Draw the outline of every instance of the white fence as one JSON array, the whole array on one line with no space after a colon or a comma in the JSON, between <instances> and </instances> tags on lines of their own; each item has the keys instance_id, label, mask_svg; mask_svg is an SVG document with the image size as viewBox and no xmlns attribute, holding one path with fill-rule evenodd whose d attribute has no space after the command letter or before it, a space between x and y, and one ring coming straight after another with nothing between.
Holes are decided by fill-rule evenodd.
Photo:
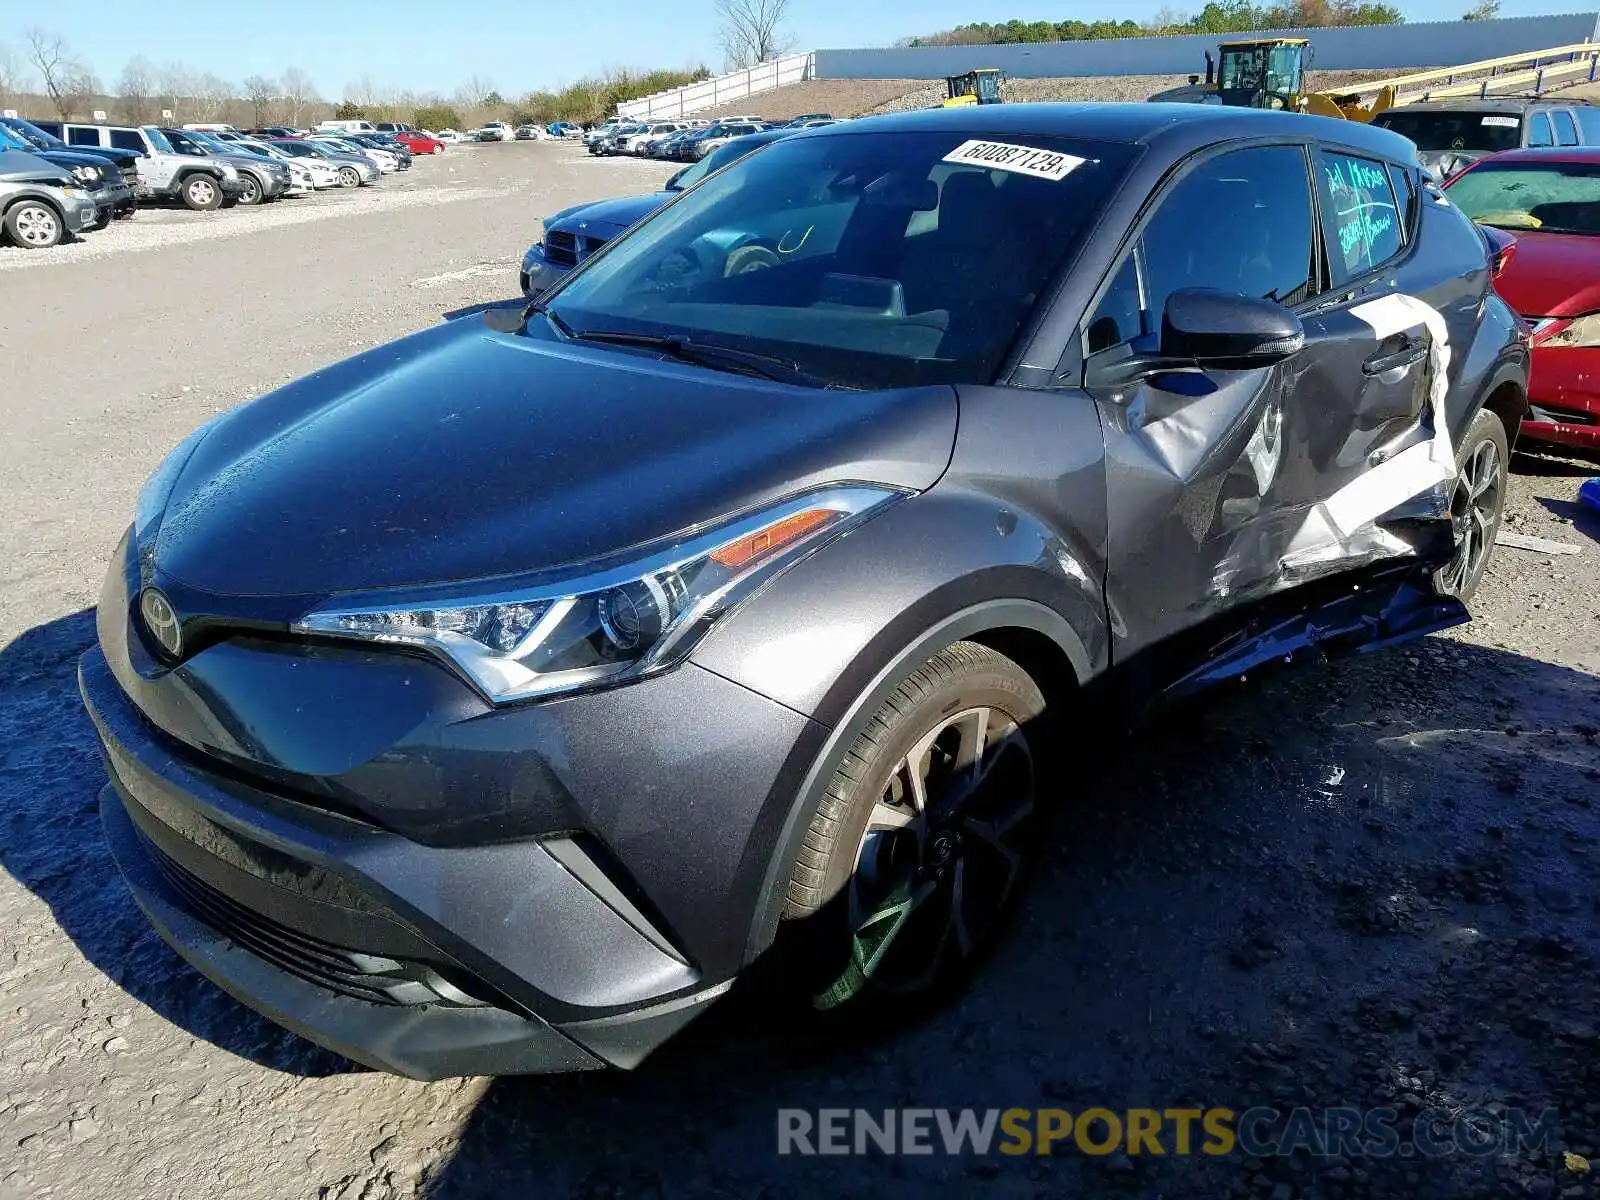
<instances>
[{"instance_id":1,"label":"white fence","mask_svg":"<svg viewBox=\"0 0 1600 1200\"><path fill-rule=\"evenodd\" d=\"M632 120L671 119L814 78L813 54L809 51L791 55L665 92L639 98L619 105L618 115Z\"/></svg>"}]
</instances>

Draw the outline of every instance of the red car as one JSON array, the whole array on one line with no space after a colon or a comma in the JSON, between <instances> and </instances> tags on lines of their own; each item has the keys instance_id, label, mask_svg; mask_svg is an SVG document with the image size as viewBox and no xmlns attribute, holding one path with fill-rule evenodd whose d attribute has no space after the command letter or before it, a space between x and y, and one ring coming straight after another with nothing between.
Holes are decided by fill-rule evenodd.
<instances>
[{"instance_id":1,"label":"red car","mask_svg":"<svg viewBox=\"0 0 1600 1200\"><path fill-rule=\"evenodd\" d=\"M1446 183L1449 200L1481 225L1510 232L1516 243L1501 251L1502 263L1494 284L1501 295L1534 329L1529 411L1520 430L1525 438L1600 454L1600 146L1512 150L1479 159Z\"/></svg>"},{"instance_id":2,"label":"red car","mask_svg":"<svg viewBox=\"0 0 1600 1200\"><path fill-rule=\"evenodd\" d=\"M389 135L403 144L414 154L435 154L443 152L445 148L445 143L421 133L409 130L400 130Z\"/></svg>"}]
</instances>

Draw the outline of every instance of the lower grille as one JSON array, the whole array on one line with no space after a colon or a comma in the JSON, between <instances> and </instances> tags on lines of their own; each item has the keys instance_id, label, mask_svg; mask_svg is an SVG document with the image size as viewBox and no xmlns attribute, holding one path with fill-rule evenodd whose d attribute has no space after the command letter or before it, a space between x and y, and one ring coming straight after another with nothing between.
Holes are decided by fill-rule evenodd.
<instances>
[{"instance_id":1,"label":"lower grille","mask_svg":"<svg viewBox=\"0 0 1600 1200\"><path fill-rule=\"evenodd\" d=\"M484 1003L447 983L426 965L348 950L286 926L238 903L175 861L147 838L141 839L166 884L194 917L250 952L290 974L341 995L381 1005L408 1006L439 1003L473 1008Z\"/></svg>"}]
</instances>

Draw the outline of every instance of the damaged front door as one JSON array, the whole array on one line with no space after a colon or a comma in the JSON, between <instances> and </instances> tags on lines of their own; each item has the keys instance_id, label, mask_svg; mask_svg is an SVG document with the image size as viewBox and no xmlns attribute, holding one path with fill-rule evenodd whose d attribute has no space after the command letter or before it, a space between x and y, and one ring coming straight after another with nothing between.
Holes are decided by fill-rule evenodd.
<instances>
[{"instance_id":1,"label":"damaged front door","mask_svg":"<svg viewBox=\"0 0 1600 1200\"><path fill-rule=\"evenodd\" d=\"M1321 397L1316 411L1308 411L1301 381L1326 353L1346 354L1346 347L1318 344L1273 362L1228 360L1165 362L1162 325L1171 296L1198 288L1264 303L1287 319L1320 290L1321 274L1307 147L1265 144L1202 157L1168 188L1084 325L1085 384L1101 409L1107 444L1110 571L1106 588L1120 653L1130 654L1279 586L1282 557L1307 513L1328 494L1313 455L1312 429L1319 424L1349 425L1354 396Z\"/></svg>"}]
</instances>

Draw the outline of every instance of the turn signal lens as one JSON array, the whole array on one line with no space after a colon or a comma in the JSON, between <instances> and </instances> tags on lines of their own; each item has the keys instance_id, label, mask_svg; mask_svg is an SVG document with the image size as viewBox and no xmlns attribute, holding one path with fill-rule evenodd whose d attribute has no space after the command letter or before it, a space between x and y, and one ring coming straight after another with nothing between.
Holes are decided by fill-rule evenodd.
<instances>
[{"instance_id":1,"label":"turn signal lens","mask_svg":"<svg viewBox=\"0 0 1600 1200\"><path fill-rule=\"evenodd\" d=\"M711 553L710 559L726 568L738 569L808 534L842 515L837 509L815 508L786 517L755 533L738 539Z\"/></svg>"}]
</instances>

